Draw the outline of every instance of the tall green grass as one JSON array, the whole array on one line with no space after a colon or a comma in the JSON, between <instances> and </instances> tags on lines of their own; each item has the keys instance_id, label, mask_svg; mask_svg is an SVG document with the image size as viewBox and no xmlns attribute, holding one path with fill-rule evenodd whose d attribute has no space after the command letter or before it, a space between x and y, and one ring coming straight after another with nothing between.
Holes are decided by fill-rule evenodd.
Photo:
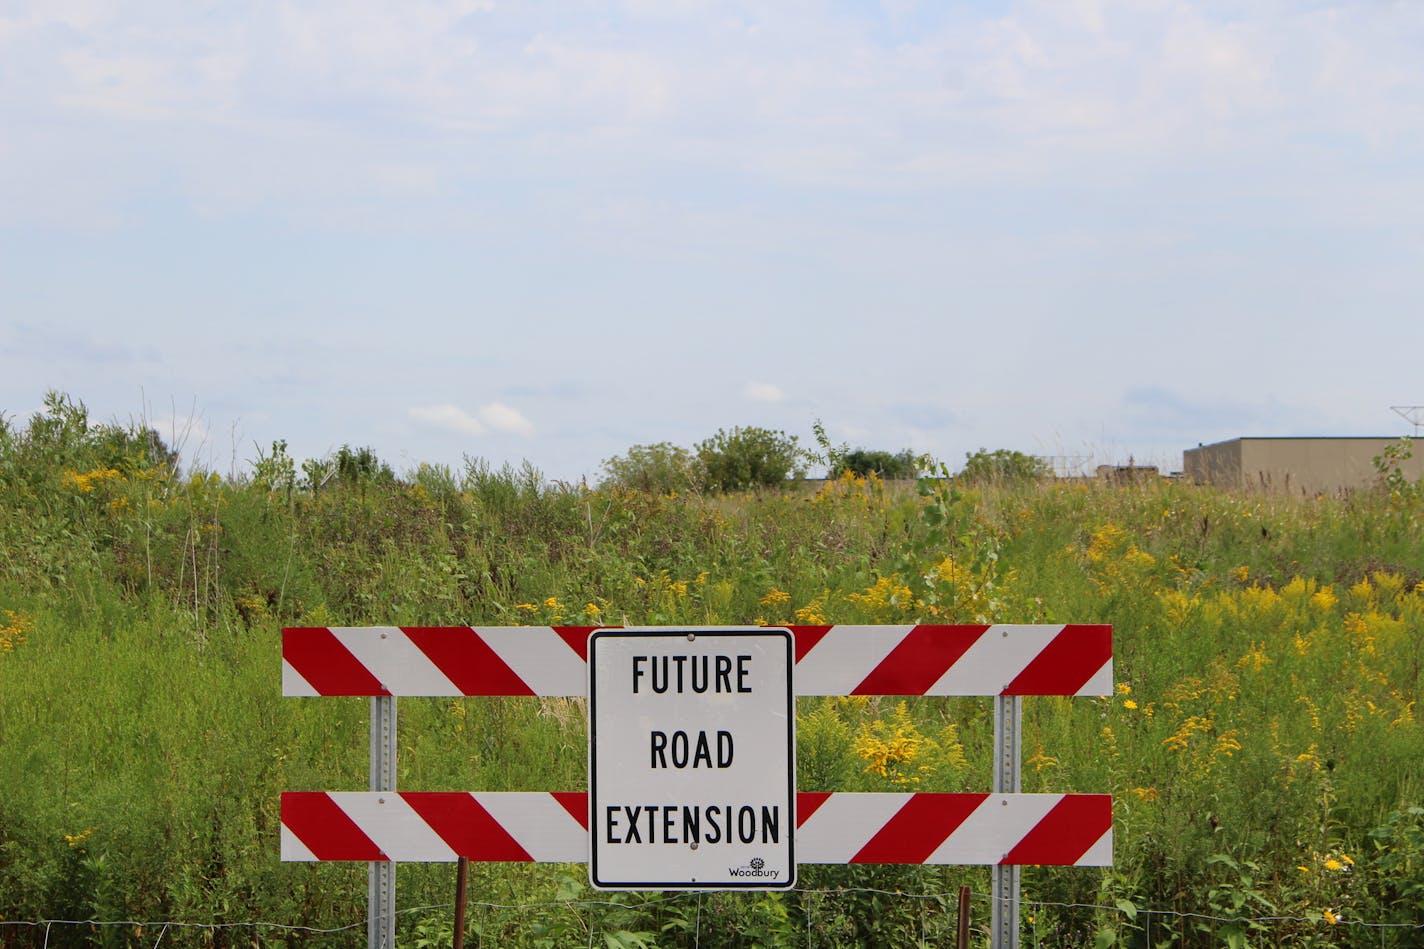
<instances>
[{"instance_id":1,"label":"tall green grass","mask_svg":"<svg viewBox=\"0 0 1424 949\"><path fill-rule=\"evenodd\" d=\"M1024 870L1026 945L1418 945L1424 930L1358 928L1360 922L1424 926L1424 736L1416 718L1424 644L1424 549L1418 493L1380 491L1312 500L1239 495L1166 483L1117 489L1095 484L962 485L934 479L916 489L851 478L777 492L705 497L547 484L535 470L468 462L461 472L424 466L396 480L367 465L333 477L310 463L304 479L279 444L245 480L183 473L140 431L91 422L82 407L58 395L29 423L0 422L0 921L68 919L283 923L328 930L358 922L365 914L364 866L282 864L276 859L279 792L366 787L367 701L280 697L280 629L282 625L1111 622L1119 691L1112 699L1026 699L1024 789L1114 793L1115 867ZM475 866L473 928L484 945L919 945L951 940L958 884L987 891L985 869L803 866L802 892L766 896L625 894L595 901L580 866ZM806 790L988 790L992 733L988 699L800 699L798 779ZM584 788L584 710L576 700L470 698L401 700L398 786L424 790L555 790ZM401 907L449 904L454 872L447 866L401 866ZM49 944L151 945L155 934L128 927L64 927L49 934ZM448 910L403 915L405 943L439 940ZM360 937L267 931L262 942L345 946ZM251 930L194 930L169 942L250 944Z\"/></svg>"}]
</instances>

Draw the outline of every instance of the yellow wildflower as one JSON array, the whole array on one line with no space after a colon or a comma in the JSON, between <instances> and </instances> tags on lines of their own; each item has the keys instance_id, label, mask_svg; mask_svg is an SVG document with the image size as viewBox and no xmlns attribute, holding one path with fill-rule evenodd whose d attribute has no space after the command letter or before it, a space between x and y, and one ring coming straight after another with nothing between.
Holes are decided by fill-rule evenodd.
<instances>
[{"instance_id":1,"label":"yellow wildflower","mask_svg":"<svg viewBox=\"0 0 1424 949\"><path fill-rule=\"evenodd\" d=\"M1160 743L1169 750L1180 752L1187 750L1191 744L1193 736L1197 733L1209 731L1213 724L1209 717L1195 716L1190 716L1179 725L1177 732Z\"/></svg>"},{"instance_id":2,"label":"yellow wildflower","mask_svg":"<svg viewBox=\"0 0 1424 949\"><path fill-rule=\"evenodd\" d=\"M772 590L760 598L760 604L764 606L769 606L776 605L787 602L791 599L790 594L778 588L773 588Z\"/></svg>"},{"instance_id":3,"label":"yellow wildflower","mask_svg":"<svg viewBox=\"0 0 1424 949\"><path fill-rule=\"evenodd\" d=\"M1123 708L1130 710L1134 710L1138 709L1138 704L1135 700L1127 699L1123 703Z\"/></svg>"},{"instance_id":4,"label":"yellow wildflower","mask_svg":"<svg viewBox=\"0 0 1424 949\"><path fill-rule=\"evenodd\" d=\"M806 606L794 611L794 616L798 623L806 625L823 625L827 622L821 611L821 605L819 599Z\"/></svg>"},{"instance_id":5,"label":"yellow wildflower","mask_svg":"<svg viewBox=\"0 0 1424 949\"><path fill-rule=\"evenodd\" d=\"M62 483L75 489L82 493L92 493L97 486L112 480L123 481L123 476L118 470L111 468L100 468L91 471L82 473L72 470L67 470L62 477Z\"/></svg>"},{"instance_id":6,"label":"yellow wildflower","mask_svg":"<svg viewBox=\"0 0 1424 949\"><path fill-rule=\"evenodd\" d=\"M1237 667L1248 668L1255 672L1259 672L1272 661L1266 654L1264 642L1252 642L1246 654L1236 663Z\"/></svg>"},{"instance_id":7,"label":"yellow wildflower","mask_svg":"<svg viewBox=\"0 0 1424 949\"><path fill-rule=\"evenodd\" d=\"M0 610L0 653L10 652L17 646L27 642L28 634L34 629L34 623L32 618L26 614L7 610Z\"/></svg>"},{"instance_id":8,"label":"yellow wildflower","mask_svg":"<svg viewBox=\"0 0 1424 949\"><path fill-rule=\"evenodd\" d=\"M1239 739L1240 729L1230 729L1220 735L1217 741L1216 754L1220 756L1231 757L1235 751L1241 750L1242 746Z\"/></svg>"},{"instance_id":9,"label":"yellow wildflower","mask_svg":"<svg viewBox=\"0 0 1424 949\"><path fill-rule=\"evenodd\" d=\"M1123 556L1124 561L1130 566L1140 569L1144 569L1155 564L1156 560L1152 555L1142 550L1133 543Z\"/></svg>"},{"instance_id":10,"label":"yellow wildflower","mask_svg":"<svg viewBox=\"0 0 1424 949\"><path fill-rule=\"evenodd\" d=\"M1046 768L1059 766L1058 758L1045 754L1041 746L1036 753L1024 763L1033 766L1036 772L1041 772Z\"/></svg>"},{"instance_id":11,"label":"yellow wildflower","mask_svg":"<svg viewBox=\"0 0 1424 949\"><path fill-rule=\"evenodd\" d=\"M867 762L864 771L889 778L896 784L915 784L921 781L920 773L928 770L923 764L915 768L915 773L907 773L910 767L925 755L937 749L936 743L922 734L910 716L906 703L902 699L888 720L878 720L863 724L854 742L855 752Z\"/></svg>"},{"instance_id":12,"label":"yellow wildflower","mask_svg":"<svg viewBox=\"0 0 1424 949\"><path fill-rule=\"evenodd\" d=\"M911 604L912 592L908 586L902 583L894 576L882 576L862 593L854 592L846 595L847 600L872 612L878 613L894 607Z\"/></svg>"}]
</instances>

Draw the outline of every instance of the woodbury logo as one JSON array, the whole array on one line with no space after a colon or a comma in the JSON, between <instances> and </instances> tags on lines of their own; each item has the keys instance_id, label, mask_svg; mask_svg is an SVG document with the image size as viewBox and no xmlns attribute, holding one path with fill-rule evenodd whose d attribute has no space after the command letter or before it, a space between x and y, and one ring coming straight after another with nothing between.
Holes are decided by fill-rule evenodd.
<instances>
[{"instance_id":1,"label":"woodbury logo","mask_svg":"<svg viewBox=\"0 0 1424 949\"><path fill-rule=\"evenodd\" d=\"M774 880L781 876L781 871L776 869L766 869L765 860L761 857L754 857L746 865L728 868L728 876L742 878L760 878Z\"/></svg>"}]
</instances>

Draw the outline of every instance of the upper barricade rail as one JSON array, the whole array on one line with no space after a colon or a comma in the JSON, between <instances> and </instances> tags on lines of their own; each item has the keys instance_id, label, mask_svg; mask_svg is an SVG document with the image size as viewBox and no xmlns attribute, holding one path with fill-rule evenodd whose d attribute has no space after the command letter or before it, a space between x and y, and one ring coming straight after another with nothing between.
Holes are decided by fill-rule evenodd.
<instances>
[{"instance_id":1,"label":"upper barricade rail","mask_svg":"<svg viewBox=\"0 0 1424 949\"><path fill-rule=\"evenodd\" d=\"M869 625L775 626L791 630L795 643L794 693L809 696L885 695L904 696L1107 696L1113 692L1112 626L1103 624ZM583 696L587 694L587 637L599 626L284 627L283 631L283 696ZM643 630L687 627L635 627Z\"/></svg>"}]
</instances>

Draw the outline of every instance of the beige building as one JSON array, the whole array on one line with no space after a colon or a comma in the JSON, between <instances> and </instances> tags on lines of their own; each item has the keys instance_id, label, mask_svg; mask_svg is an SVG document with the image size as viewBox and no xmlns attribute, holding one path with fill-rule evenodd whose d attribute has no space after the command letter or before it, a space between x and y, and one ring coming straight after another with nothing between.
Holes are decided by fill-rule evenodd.
<instances>
[{"instance_id":1,"label":"beige building","mask_svg":"<svg viewBox=\"0 0 1424 949\"><path fill-rule=\"evenodd\" d=\"M1184 474L1190 482L1231 488L1303 494L1332 494L1376 485L1380 477L1373 461L1399 439L1388 437L1259 437L1233 439L1184 451ZM1403 463L1402 471L1411 481L1424 477L1424 444L1423 440L1414 445L1413 457Z\"/></svg>"}]
</instances>

